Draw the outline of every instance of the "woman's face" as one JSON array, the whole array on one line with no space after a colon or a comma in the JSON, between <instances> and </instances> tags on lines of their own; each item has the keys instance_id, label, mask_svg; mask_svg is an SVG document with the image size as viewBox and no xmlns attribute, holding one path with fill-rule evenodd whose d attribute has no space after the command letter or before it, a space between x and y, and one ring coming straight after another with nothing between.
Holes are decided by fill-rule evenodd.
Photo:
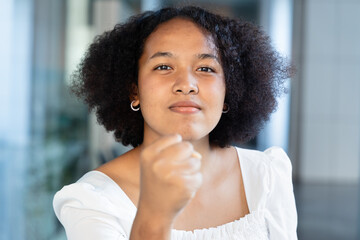
<instances>
[{"instance_id":1,"label":"woman's face","mask_svg":"<svg viewBox=\"0 0 360 240\"><path fill-rule=\"evenodd\" d=\"M140 104L142 114L144 118L144 139L155 139L160 136L177 133L181 134L184 140L192 141L206 137L215 127L221 118L225 95L225 83L223 71L218 53L212 37L189 20L176 18L162 24L149 36L144 45L144 50L139 62L138 94L136 98Z\"/></svg>"}]
</instances>

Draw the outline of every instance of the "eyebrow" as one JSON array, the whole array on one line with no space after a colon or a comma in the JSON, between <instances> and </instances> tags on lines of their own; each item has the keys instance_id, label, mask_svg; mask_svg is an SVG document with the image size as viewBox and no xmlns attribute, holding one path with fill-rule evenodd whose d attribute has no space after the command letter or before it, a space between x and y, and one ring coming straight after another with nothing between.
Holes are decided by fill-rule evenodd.
<instances>
[{"instance_id":1,"label":"eyebrow","mask_svg":"<svg viewBox=\"0 0 360 240\"><path fill-rule=\"evenodd\" d=\"M198 59L213 59L220 63L220 62L217 56L216 56L212 54L205 53L201 54L198 54L196 55ZM171 58L175 56L172 53L168 52L156 52L156 53L152 55L149 59L149 60L157 57L169 57Z\"/></svg>"},{"instance_id":2,"label":"eyebrow","mask_svg":"<svg viewBox=\"0 0 360 240\"><path fill-rule=\"evenodd\" d=\"M220 62L217 56L216 56L212 54L209 54L205 53L203 54L199 54L196 56L200 59L214 59L218 62Z\"/></svg>"},{"instance_id":3,"label":"eyebrow","mask_svg":"<svg viewBox=\"0 0 360 240\"><path fill-rule=\"evenodd\" d=\"M152 59L158 57L173 57L173 54L169 52L156 52L156 53L152 55L149 59Z\"/></svg>"}]
</instances>

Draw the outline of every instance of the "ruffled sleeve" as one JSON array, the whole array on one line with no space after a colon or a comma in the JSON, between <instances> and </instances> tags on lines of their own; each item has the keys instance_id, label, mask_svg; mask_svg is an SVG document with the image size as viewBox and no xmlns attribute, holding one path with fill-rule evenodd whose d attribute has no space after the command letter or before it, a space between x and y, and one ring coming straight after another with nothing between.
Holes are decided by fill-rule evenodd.
<instances>
[{"instance_id":1,"label":"ruffled sleeve","mask_svg":"<svg viewBox=\"0 0 360 240\"><path fill-rule=\"evenodd\" d=\"M113 194L112 191L119 191L119 189L115 189L110 181L110 185L105 183L109 180L98 172L90 172L77 182L73 184L66 186L54 196L53 206L56 215L66 230L67 240L96 240L100 239L105 240L124 240L129 238L131 227L135 214L135 206L132 206L126 196L122 196L118 194ZM113 199L108 198L108 195L117 196Z\"/></svg>"},{"instance_id":2,"label":"ruffled sleeve","mask_svg":"<svg viewBox=\"0 0 360 240\"><path fill-rule=\"evenodd\" d=\"M290 160L285 152L280 147L274 147L267 149L264 153L268 156L269 162L269 192L265 207L267 211L266 218L269 227L270 237L271 240L293 240L297 239L297 235L296 231L297 227L297 214L292 182L292 168Z\"/></svg>"}]
</instances>

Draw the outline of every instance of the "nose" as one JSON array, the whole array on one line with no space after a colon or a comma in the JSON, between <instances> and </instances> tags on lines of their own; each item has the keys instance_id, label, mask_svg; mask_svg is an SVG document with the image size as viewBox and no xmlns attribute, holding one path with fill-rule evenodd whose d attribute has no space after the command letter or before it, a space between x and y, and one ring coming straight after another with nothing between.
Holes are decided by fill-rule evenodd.
<instances>
[{"instance_id":1,"label":"nose","mask_svg":"<svg viewBox=\"0 0 360 240\"><path fill-rule=\"evenodd\" d=\"M178 94L182 94L186 95L191 94L198 94L199 89L198 89L196 77L192 75L192 73L187 72L178 75L175 82L173 86L173 93Z\"/></svg>"}]
</instances>

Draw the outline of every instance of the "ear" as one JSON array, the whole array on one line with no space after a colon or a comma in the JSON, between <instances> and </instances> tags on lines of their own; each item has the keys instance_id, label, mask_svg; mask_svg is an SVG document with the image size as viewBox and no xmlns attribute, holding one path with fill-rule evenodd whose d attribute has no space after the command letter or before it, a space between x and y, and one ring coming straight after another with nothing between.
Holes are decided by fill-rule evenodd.
<instances>
[{"instance_id":1,"label":"ear","mask_svg":"<svg viewBox=\"0 0 360 240\"><path fill-rule=\"evenodd\" d=\"M130 101L134 101L135 99L134 106L136 106L140 104L138 89L138 86L137 85L133 83L131 86L130 93Z\"/></svg>"}]
</instances>

